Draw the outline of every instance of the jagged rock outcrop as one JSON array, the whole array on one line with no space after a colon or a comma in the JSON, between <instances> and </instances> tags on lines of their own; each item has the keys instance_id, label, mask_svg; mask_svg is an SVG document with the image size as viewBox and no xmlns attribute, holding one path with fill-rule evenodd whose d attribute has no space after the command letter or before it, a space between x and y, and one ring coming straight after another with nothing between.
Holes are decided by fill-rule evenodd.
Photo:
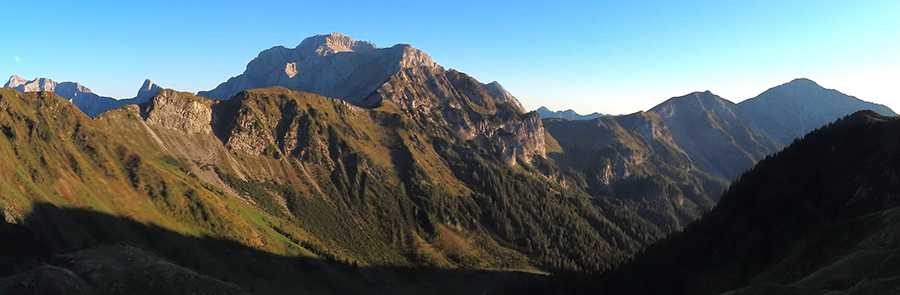
<instances>
[{"instance_id":1,"label":"jagged rock outcrop","mask_svg":"<svg viewBox=\"0 0 900 295\"><path fill-rule=\"evenodd\" d=\"M39 77L29 81L14 74L3 87L10 87L21 92L50 91L70 101L83 112L90 117L94 117L100 113L126 105L131 104L139 104L147 101L158 91L163 88L153 83L149 79L145 80L136 97L128 99L117 99L98 95L94 93L87 87L74 82L62 82L58 83L51 79Z\"/></svg>"},{"instance_id":2,"label":"jagged rock outcrop","mask_svg":"<svg viewBox=\"0 0 900 295\"><path fill-rule=\"evenodd\" d=\"M737 104L734 108L739 115L748 123L761 132L768 135L780 143L785 145L815 129L842 117L861 110L872 110L884 116L897 116L895 112L883 105L867 102L832 89L827 89L808 79L799 78L787 83L769 89L757 96Z\"/></svg>"},{"instance_id":3,"label":"jagged rock outcrop","mask_svg":"<svg viewBox=\"0 0 900 295\"><path fill-rule=\"evenodd\" d=\"M160 91L145 104L141 105L141 115L147 123L179 131L185 134L192 134L197 133L212 134L212 129L210 124L212 121L212 101L198 98L188 93L177 92L170 89Z\"/></svg>"},{"instance_id":4,"label":"jagged rock outcrop","mask_svg":"<svg viewBox=\"0 0 900 295\"><path fill-rule=\"evenodd\" d=\"M12 75L9 79L8 82L2 87L11 87L15 89L16 88L29 82L28 81L28 80L16 75Z\"/></svg>"},{"instance_id":5,"label":"jagged rock outcrop","mask_svg":"<svg viewBox=\"0 0 900 295\"><path fill-rule=\"evenodd\" d=\"M526 112L524 108L519 101L498 82L496 81L490 82L492 83L483 84L484 88L492 95L504 102L509 103L516 107L518 111L523 113Z\"/></svg>"},{"instance_id":6,"label":"jagged rock outcrop","mask_svg":"<svg viewBox=\"0 0 900 295\"><path fill-rule=\"evenodd\" d=\"M448 127L464 139L481 142L486 149L495 151L500 159L514 164L518 156L526 160L536 156L546 157L542 123L536 113L523 114L517 104L508 103L490 94L484 85L466 74L455 70L444 70L440 68L419 67L400 71L369 96L367 101L376 101L399 106L403 113L423 124Z\"/></svg>"}]
</instances>

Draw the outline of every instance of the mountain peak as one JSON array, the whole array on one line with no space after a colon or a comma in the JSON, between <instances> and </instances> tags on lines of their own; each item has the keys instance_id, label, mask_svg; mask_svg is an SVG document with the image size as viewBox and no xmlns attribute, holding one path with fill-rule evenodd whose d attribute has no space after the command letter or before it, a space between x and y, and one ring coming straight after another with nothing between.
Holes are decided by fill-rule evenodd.
<instances>
[{"instance_id":1,"label":"mountain peak","mask_svg":"<svg viewBox=\"0 0 900 295\"><path fill-rule=\"evenodd\" d=\"M322 34L306 38L297 47L297 49L303 52L311 53L313 52L317 55L325 56L335 54L341 52L363 52L378 49L373 43L365 41L358 41L340 33L333 32L331 33L322 35Z\"/></svg>"},{"instance_id":2,"label":"mountain peak","mask_svg":"<svg viewBox=\"0 0 900 295\"><path fill-rule=\"evenodd\" d=\"M308 37L294 48L276 46L263 51L247 65L246 70L240 75L232 78L209 91L200 91L199 95L226 101L242 90L280 86L295 90L314 93L328 97L338 98L362 106L368 106L373 103L365 99L400 70L426 68L439 72L445 71L422 51L406 44L399 44L386 48L378 48L371 42L355 40L339 32Z\"/></svg>"},{"instance_id":3,"label":"mountain peak","mask_svg":"<svg viewBox=\"0 0 900 295\"><path fill-rule=\"evenodd\" d=\"M797 78L783 85L801 85L816 86L821 87L820 85L813 81L807 78Z\"/></svg>"},{"instance_id":4,"label":"mountain peak","mask_svg":"<svg viewBox=\"0 0 900 295\"><path fill-rule=\"evenodd\" d=\"M729 107L735 104L707 90L702 92L693 92L683 96L675 97L669 99L651 109L651 111L661 114L671 113L675 108L695 109L697 106L700 109L706 109L714 105Z\"/></svg>"},{"instance_id":5,"label":"mountain peak","mask_svg":"<svg viewBox=\"0 0 900 295\"><path fill-rule=\"evenodd\" d=\"M24 84L28 82L29 81L17 75L13 75L9 78L8 82L2 87L12 87L14 88Z\"/></svg>"},{"instance_id":6,"label":"mountain peak","mask_svg":"<svg viewBox=\"0 0 900 295\"><path fill-rule=\"evenodd\" d=\"M837 118L852 114L856 111L870 109L884 116L897 116L894 112L886 106L864 101L833 89L827 89L807 78L798 78L786 83L769 89L753 98L741 102L736 109L754 128L768 134L783 144L789 144L795 139L801 137L814 129L834 121ZM794 114L804 114L798 117Z\"/></svg>"},{"instance_id":7,"label":"mountain peak","mask_svg":"<svg viewBox=\"0 0 900 295\"><path fill-rule=\"evenodd\" d=\"M771 88L767 90L767 92L776 91L789 91L793 92L800 91L837 91L832 89L828 89L809 79L805 78L797 78L788 82Z\"/></svg>"},{"instance_id":8,"label":"mountain peak","mask_svg":"<svg viewBox=\"0 0 900 295\"><path fill-rule=\"evenodd\" d=\"M138 91L136 96L134 99L139 103L141 103L148 100L158 92L163 89L163 88L158 85L154 83L149 79L145 79L145 80L141 87Z\"/></svg>"}]
</instances>

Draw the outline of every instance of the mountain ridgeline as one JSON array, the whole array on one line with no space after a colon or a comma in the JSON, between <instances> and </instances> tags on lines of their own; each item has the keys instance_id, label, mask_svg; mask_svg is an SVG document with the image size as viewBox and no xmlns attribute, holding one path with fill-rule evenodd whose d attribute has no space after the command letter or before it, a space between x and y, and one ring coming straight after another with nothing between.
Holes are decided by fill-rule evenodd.
<instances>
[{"instance_id":1,"label":"mountain ridgeline","mask_svg":"<svg viewBox=\"0 0 900 295\"><path fill-rule=\"evenodd\" d=\"M644 112L629 115L601 117L589 120L569 120L552 117L542 119L549 134L548 156L565 169L572 169L583 174L588 192L624 200L648 218L656 213L655 222L664 228L676 230L711 208L727 184L755 165L760 160L782 149L784 145L816 128L859 110L872 109L885 116L896 116L889 108L823 88L806 79L797 79L791 82L771 89L754 98L735 104L707 91L672 98ZM648 212L638 208L656 208Z\"/></svg>"},{"instance_id":2,"label":"mountain ridgeline","mask_svg":"<svg viewBox=\"0 0 900 295\"><path fill-rule=\"evenodd\" d=\"M608 116L597 112L585 115L578 114L578 113L571 109L563 111L552 111L546 107L542 106L537 111L543 119L552 118L557 118L573 120L587 120L594 119L599 117Z\"/></svg>"},{"instance_id":3,"label":"mountain ridgeline","mask_svg":"<svg viewBox=\"0 0 900 295\"><path fill-rule=\"evenodd\" d=\"M307 38L294 48L276 47L261 52L242 74L199 94L163 89L147 80L133 100L103 98L77 83L13 77L0 92L0 208L5 222L0 225L0 292L115 294L188 290L199 293L314 294L486 294L536 292L547 286L545 272L595 274L621 266L655 242L688 226L686 231L648 250L650 254L631 263L621 273L647 274L643 261L680 262L663 259L694 241L712 241L695 248L710 250L724 242L708 236L718 226L740 228L734 219L759 208L740 194L754 178L803 144L798 143L747 174L741 174L785 145L773 129L747 118L755 113L705 91L673 98L646 112L581 120L541 118L540 111L526 112L517 99L497 82L482 83L460 71L442 68L423 52L403 43L385 49L335 33ZM761 264L740 265L740 273L726 267L711 290L722 291L746 285L748 276L771 268L785 248L754 248L720 253L737 261L759 249L773 255ZM830 143L833 136L813 136L837 130L896 123L893 119L867 114L848 118L804 139L842 152L848 140ZM764 233L752 230L735 236L755 244ZM798 221L798 228L771 239L815 232ZM692 261L718 263L719 256L698 258L700 252L684 252ZM708 275L699 265L682 275L706 279ZM785 198L770 200L785 210L799 206ZM622 280L596 289L618 286L641 291ZM892 128L862 131L876 138ZM739 175L745 175L725 193L720 206L717 199ZM841 112L864 105L833 104ZM779 183L794 194L801 184ZM694 291L689 279L676 290ZM808 112L825 118L838 112ZM780 176L803 173L776 169ZM875 211L859 209L850 217ZM852 169L849 159L836 162ZM703 216L700 225L687 225Z\"/></svg>"},{"instance_id":4,"label":"mountain ridgeline","mask_svg":"<svg viewBox=\"0 0 900 295\"><path fill-rule=\"evenodd\" d=\"M174 270L189 280L231 282L243 290L270 294L296 290L317 290L321 293L368 293L360 291L381 288L384 293L421 293L422 287L403 279L402 269L470 268L533 272L556 271L597 272L614 267L667 232L620 200L586 194L580 175L562 169L546 156L545 130L537 113L524 113L514 97L496 83L483 84L461 72L433 65L411 66L401 59L397 69L360 102L377 102L361 107L349 101L277 87L239 91L229 100L216 100L168 89L158 91L148 101L103 112L92 119L51 91L19 92L9 88L0 91L1 157L4 165L2 211L7 222L3 233L29 242L53 241L45 247L22 248L13 243L3 261L8 282L33 280L35 276L48 281L61 280L89 288L104 288L79 263L114 263L131 257L153 264L161 256L191 271L170 265L147 276L163 276ZM332 54L335 36L316 37L322 60L351 53L343 51ZM230 253L245 251L242 247L279 256L245 256L232 262ZM189 244L183 254L165 245L173 240ZM290 280L312 273L329 278L320 280ZM260 271L271 263L284 272ZM223 240L240 246L209 246ZM494 275L478 279L493 282ZM210 287L230 289L227 284Z\"/></svg>"},{"instance_id":5,"label":"mountain ridgeline","mask_svg":"<svg viewBox=\"0 0 900 295\"><path fill-rule=\"evenodd\" d=\"M103 112L117 108L129 104L137 104L145 102L151 98L155 93L163 88L153 83L149 79L145 80L135 97L126 99L118 99L97 95L88 88L75 82L63 82L59 83L47 78L36 78L30 81L15 75L14 74L4 86L22 92L50 91L70 101L83 112L89 116L93 117Z\"/></svg>"},{"instance_id":6,"label":"mountain ridgeline","mask_svg":"<svg viewBox=\"0 0 900 295\"><path fill-rule=\"evenodd\" d=\"M770 89L751 99L746 100L736 105L735 110L748 124L782 144L785 145L819 127L832 122L836 119L861 110L871 110L883 116L898 116L895 112L883 105L866 102L832 89L825 89L809 79L796 79L790 82Z\"/></svg>"}]
</instances>

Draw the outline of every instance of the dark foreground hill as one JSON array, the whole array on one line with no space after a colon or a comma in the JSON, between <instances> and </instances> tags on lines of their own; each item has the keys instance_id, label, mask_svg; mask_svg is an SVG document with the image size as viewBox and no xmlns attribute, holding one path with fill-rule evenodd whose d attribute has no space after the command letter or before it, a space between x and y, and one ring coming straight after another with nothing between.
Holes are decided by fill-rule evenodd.
<instances>
[{"instance_id":1,"label":"dark foreground hill","mask_svg":"<svg viewBox=\"0 0 900 295\"><path fill-rule=\"evenodd\" d=\"M778 154L762 161L730 187L714 210L684 230L656 245L618 273L608 276L602 289L630 294L658 293L677 294L715 294L741 288L732 294L851 294L872 294L892 292L900 288L900 264L894 255L900 252L899 235L900 197L900 119L881 116L871 111L861 111L809 134Z\"/></svg>"},{"instance_id":2,"label":"dark foreground hill","mask_svg":"<svg viewBox=\"0 0 900 295\"><path fill-rule=\"evenodd\" d=\"M541 275L517 272L480 270L362 266L329 258L278 255L223 238L185 235L162 227L87 209L60 208L48 203L34 204L33 213L17 224L0 223L0 279L0 294L385 294L519 294L543 279Z\"/></svg>"}]
</instances>

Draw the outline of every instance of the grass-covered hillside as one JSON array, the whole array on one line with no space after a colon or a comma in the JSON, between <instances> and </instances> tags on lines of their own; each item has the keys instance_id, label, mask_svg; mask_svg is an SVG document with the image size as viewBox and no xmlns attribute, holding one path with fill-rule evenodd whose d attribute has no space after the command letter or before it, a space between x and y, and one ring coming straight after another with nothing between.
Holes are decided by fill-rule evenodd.
<instances>
[{"instance_id":1,"label":"grass-covered hillside","mask_svg":"<svg viewBox=\"0 0 900 295\"><path fill-rule=\"evenodd\" d=\"M501 134L469 140L450 127L428 119L410 117L389 101L375 109L362 109L339 100L278 88L244 91L231 100L222 102L165 89L145 104L126 106L90 119L62 98L48 92L19 93L5 88L0 93L0 125L4 135L0 141L2 164L2 211L8 224L4 232L37 245L24 261L16 253L3 259L17 279L40 264L63 268L78 274L79 270L53 259L75 253L98 253L101 261L116 261L123 253L167 259L198 275L236 284L243 291L251 292L287 286L324 293L364 289L380 284L389 290L423 290L403 277L403 269L427 271L472 269L540 273L566 271L596 272L617 265L666 232L630 206L613 198L590 196L578 174L560 170L553 161L537 156L512 162L491 148L491 138L514 144ZM233 252L252 251L271 255L291 271L275 274L257 273L267 262L254 254L232 262ZM103 247L125 241L145 252ZM313 272L331 278L327 280L291 280ZM484 120L503 127L503 119L484 112ZM318 261L315 269L297 261ZM359 278L359 269L371 272L366 279ZM517 277L517 273L496 273L501 277ZM208 250L221 242L228 249ZM5 243L21 251L20 243Z\"/></svg>"},{"instance_id":2,"label":"grass-covered hillside","mask_svg":"<svg viewBox=\"0 0 900 295\"><path fill-rule=\"evenodd\" d=\"M538 157L512 166L475 143L452 135L452 130L434 131L442 125L410 118L388 104L376 109L362 109L338 100L280 88L245 91L228 101L212 103L186 93L163 91L147 105L128 107L99 116L96 121L131 147L155 158L174 157L199 178L222 192L265 212L278 229L298 228L288 237L316 253L325 253L364 265L385 265L469 268L595 271L613 266L647 243L660 237L663 231L614 199L590 197L552 163ZM210 107L196 116L173 111L170 117L185 116L212 123L210 130L161 124L162 101L179 104L191 100Z\"/></svg>"}]
</instances>

